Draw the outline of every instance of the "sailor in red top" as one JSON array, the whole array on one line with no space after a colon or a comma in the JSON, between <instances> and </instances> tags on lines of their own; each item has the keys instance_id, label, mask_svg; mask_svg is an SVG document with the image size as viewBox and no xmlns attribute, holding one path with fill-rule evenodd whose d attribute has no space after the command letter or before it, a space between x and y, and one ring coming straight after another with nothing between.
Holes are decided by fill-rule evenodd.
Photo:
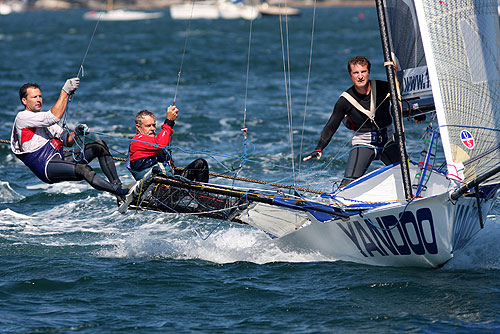
<instances>
[{"instance_id":1,"label":"sailor in red top","mask_svg":"<svg viewBox=\"0 0 500 334\"><path fill-rule=\"evenodd\" d=\"M151 168L159 163L172 166L172 160L166 149L167 146L170 142L174 132L173 127L178 115L178 108L170 105L167 109L166 119L162 125L160 132L156 136L156 119L153 113L147 110L142 110L138 112L135 118L135 124L138 133L133 137L129 147L129 156L128 167L135 179L140 181ZM181 171L173 171L174 174L179 175L191 180L208 183L209 175L209 170L208 163L203 159L197 159Z\"/></svg>"}]
</instances>

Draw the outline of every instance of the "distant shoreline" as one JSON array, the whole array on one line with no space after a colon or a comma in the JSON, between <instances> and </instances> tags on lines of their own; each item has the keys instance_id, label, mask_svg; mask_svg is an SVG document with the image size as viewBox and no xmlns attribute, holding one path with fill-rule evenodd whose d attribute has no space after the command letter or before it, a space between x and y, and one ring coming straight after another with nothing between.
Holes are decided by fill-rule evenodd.
<instances>
[{"instance_id":1,"label":"distant shoreline","mask_svg":"<svg viewBox=\"0 0 500 334\"><path fill-rule=\"evenodd\" d=\"M315 6L318 8L329 7L374 7L376 3L372 0L336 0L316 1L316 5L314 2L313 0L309 1L293 0L287 0L286 5L290 7L305 8L311 8ZM128 8L147 9L155 9L167 8L174 4L179 3L183 1L168 1L156 2L147 2L145 3L139 2L134 6ZM279 5L276 3L271 0L270 3L275 5ZM286 3L282 0L281 4L282 6Z\"/></svg>"},{"instance_id":2,"label":"distant shoreline","mask_svg":"<svg viewBox=\"0 0 500 334\"><path fill-rule=\"evenodd\" d=\"M318 8L335 7L373 7L376 3L372 0L334 0L318 1L310 0L306 1L302 0L287 0L286 5L290 7L303 8L311 8L315 6ZM69 1L54 1L38 0L35 4L27 9L44 10L62 10L74 8L85 8L89 9L102 10L106 9L105 2L92 0L88 1L87 6L81 7L73 6L76 4ZM168 8L172 5L181 3L184 1L177 0L137 1L137 3L133 5L129 4L123 4L115 0L115 9L123 8L147 10L164 9ZM270 4L279 5L277 1L270 0ZM281 3L282 7L285 3L284 0Z\"/></svg>"},{"instance_id":3,"label":"distant shoreline","mask_svg":"<svg viewBox=\"0 0 500 334\"><path fill-rule=\"evenodd\" d=\"M350 1L334 0L329 1L322 1L316 2L316 7L374 7L375 5L374 1ZM314 2L296 1L287 1L287 5L291 7L307 8L314 7Z\"/></svg>"}]
</instances>

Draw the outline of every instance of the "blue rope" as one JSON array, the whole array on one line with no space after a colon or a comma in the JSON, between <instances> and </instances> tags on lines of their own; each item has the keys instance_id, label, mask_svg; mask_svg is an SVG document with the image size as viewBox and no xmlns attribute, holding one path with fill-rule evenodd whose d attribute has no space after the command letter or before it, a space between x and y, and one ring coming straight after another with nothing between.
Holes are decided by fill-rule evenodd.
<instances>
[{"instance_id":1,"label":"blue rope","mask_svg":"<svg viewBox=\"0 0 500 334\"><path fill-rule=\"evenodd\" d=\"M451 124L444 124L446 125L441 125L438 127L452 127L469 128L480 129L485 130L496 131L500 131L500 129L484 127L482 126L462 125L458 124L459 125Z\"/></svg>"},{"instance_id":2,"label":"blue rope","mask_svg":"<svg viewBox=\"0 0 500 334\"><path fill-rule=\"evenodd\" d=\"M290 167L268 163L256 160L243 156L237 156L225 153L223 153L207 149L199 150L195 150L187 149L176 146L168 145L167 147L172 150L174 150L183 153L196 155L196 154L208 156L213 159L230 173L235 170L228 167L223 163L216 158L216 156L238 160L246 162L244 163L250 162L263 165L266 165L282 169L292 169ZM90 131L90 133L97 135L109 137L129 142L133 141L147 144L157 148L165 149L166 146L143 141L130 139L107 134L102 132ZM253 150L250 154L252 154L255 152L255 148L254 144L249 141L247 142L252 146ZM313 167L310 169L318 169L318 167Z\"/></svg>"},{"instance_id":3,"label":"blue rope","mask_svg":"<svg viewBox=\"0 0 500 334\"><path fill-rule=\"evenodd\" d=\"M284 166L261 161L247 157L255 152L255 145L249 140L244 140L245 149L242 156L237 156L207 149L199 150L186 149L181 147L168 145L169 146L160 145L148 142L121 137L97 131L90 131L85 134L90 134L107 137L127 142L129 143L133 141L147 144L157 148L163 149L167 148L174 151L192 155L201 155L208 156L226 171L226 173L231 173L235 172L235 169L227 165L219 159L221 158L238 160L242 166L245 164L252 163L263 166L271 166L269 167L285 170L291 170L292 168L288 166ZM332 161L326 160L320 164L314 165L307 169L303 169L303 173L316 173L320 171L325 170ZM269 182L270 184L275 183L283 183L292 180L288 173L284 173L285 177ZM122 156L128 156L124 152L119 152ZM264 189L273 187L266 184Z\"/></svg>"},{"instance_id":4,"label":"blue rope","mask_svg":"<svg viewBox=\"0 0 500 334\"><path fill-rule=\"evenodd\" d=\"M85 143L86 131L84 131L82 141L82 145L80 146L77 141L76 138L73 137L75 144L80 150L81 156L82 157L78 159L75 155L75 151L76 150L72 149L72 156L75 161L79 162L84 161L88 164L89 163L85 156Z\"/></svg>"},{"instance_id":5,"label":"blue rope","mask_svg":"<svg viewBox=\"0 0 500 334\"><path fill-rule=\"evenodd\" d=\"M427 131L431 132L431 136L429 145L427 150L427 154L422 169L420 179L415 196L416 197L418 197L430 178L430 173L426 182L425 179L428 169L429 163L431 155L433 155L432 151L435 146L434 143L434 139L435 141L437 133L436 131L431 129L427 129ZM432 167L429 172L432 173ZM434 161L435 159L435 152L434 154Z\"/></svg>"}]
</instances>

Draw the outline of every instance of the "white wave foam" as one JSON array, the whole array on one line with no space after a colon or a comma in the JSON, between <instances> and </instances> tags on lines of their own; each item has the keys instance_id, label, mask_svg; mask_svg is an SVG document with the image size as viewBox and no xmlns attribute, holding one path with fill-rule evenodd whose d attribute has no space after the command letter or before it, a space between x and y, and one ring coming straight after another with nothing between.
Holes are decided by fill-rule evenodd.
<instances>
[{"instance_id":1,"label":"white wave foam","mask_svg":"<svg viewBox=\"0 0 500 334\"><path fill-rule=\"evenodd\" d=\"M103 193L95 197L89 197L78 200L57 205L47 210L40 211L29 215L16 212L10 208L0 211L1 217L0 231L5 238L19 240L28 239L33 242L45 245L62 246L75 244L74 238L67 235L87 233L94 234L98 240L92 240L98 244L105 243L107 234L119 231L115 223L116 199L109 194ZM80 243L76 240L76 244L87 245L89 240L82 238ZM106 206L106 201L110 204Z\"/></svg>"},{"instance_id":2,"label":"white wave foam","mask_svg":"<svg viewBox=\"0 0 500 334\"><path fill-rule=\"evenodd\" d=\"M4 217L9 216L15 219L30 219L30 216L15 212L9 208L0 211L1 216Z\"/></svg>"},{"instance_id":3,"label":"white wave foam","mask_svg":"<svg viewBox=\"0 0 500 334\"><path fill-rule=\"evenodd\" d=\"M26 240L43 245L59 246L76 245L92 245L101 246L96 255L104 257L133 258L138 257L156 257L178 259L197 259L221 264L245 261L260 264L275 262L312 262L337 260L314 253L304 253L299 250L281 248L264 233L247 226L212 220L147 212L142 215L132 212L122 215L117 212L114 196L102 192L95 196L89 196L78 200L60 204L48 209L28 215L9 209L0 210L0 235L5 238L20 241ZM500 237L500 224L496 216L489 216L484 230L479 233L464 250L458 251L453 259L443 267L444 270L477 269L500 269L500 245L497 241Z\"/></svg>"},{"instance_id":4,"label":"white wave foam","mask_svg":"<svg viewBox=\"0 0 500 334\"><path fill-rule=\"evenodd\" d=\"M9 203L18 201L24 198L24 196L20 194L13 190L9 183L9 182L4 181L0 181L0 202L3 203Z\"/></svg>"},{"instance_id":5,"label":"white wave foam","mask_svg":"<svg viewBox=\"0 0 500 334\"><path fill-rule=\"evenodd\" d=\"M42 183L29 186L27 186L27 189L34 190L43 190L48 193L65 194L73 194L80 193L83 191L91 188L87 183L83 182L75 182L65 181L67 182L62 182L51 184Z\"/></svg>"},{"instance_id":6,"label":"white wave foam","mask_svg":"<svg viewBox=\"0 0 500 334\"><path fill-rule=\"evenodd\" d=\"M500 224L496 216L489 216L485 224L484 229L477 234L466 248L457 252L452 260L447 263L443 268L452 270L463 269L500 269L500 244L498 241L500 238Z\"/></svg>"},{"instance_id":7,"label":"white wave foam","mask_svg":"<svg viewBox=\"0 0 500 334\"><path fill-rule=\"evenodd\" d=\"M198 259L216 263L231 263L241 261L251 262L260 264L274 262L311 262L329 260L317 254L305 254L291 251L286 252L277 247L274 242L261 232L249 227L236 225L232 226L225 222L220 225L216 223L207 223L208 227L202 232L197 231L193 228L200 229L200 224L181 221L166 224L164 219L160 218L155 222L140 226L121 240L116 240L116 247L100 251L98 256L109 257L159 257L179 259ZM198 224L194 228L191 224Z\"/></svg>"}]
</instances>

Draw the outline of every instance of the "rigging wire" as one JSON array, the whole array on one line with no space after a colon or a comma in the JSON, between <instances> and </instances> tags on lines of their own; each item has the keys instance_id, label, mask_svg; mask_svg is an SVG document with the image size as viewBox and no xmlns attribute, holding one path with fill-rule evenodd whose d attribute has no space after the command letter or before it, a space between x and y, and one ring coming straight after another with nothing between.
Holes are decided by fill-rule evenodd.
<instances>
[{"instance_id":1,"label":"rigging wire","mask_svg":"<svg viewBox=\"0 0 500 334\"><path fill-rule=\"evenodd\" d=\"M249 76L250 63L251 49L252 38L253 24L253 20L254 19L250 20L249 34L248 45L247 60L246 75L245 90L244 105L244 109L243 122L242 131L247 128L246 127L247 107L248 88ZM253 14L254 6L252 6L252 16L253 18Z\"/></svg>"},{"instance_id":2,"label":"rigging wire","mask_svg":"<svg viewBox=\"0 0 500 334\"><path fill-rule=\"evenodd\" d=\"M91 45L92 43L96 32L103 12L100 12L99 15L98 19L95 26L89 42L85 53L80 66L79 70L77 74L77 77L80 78L80 75L81 73L83 78L84 74L84 64Z\"/></svg>"},{"instance_id":3,"label":"rigging wire","mask_svg":"<svg viewBox=\"0 0 500 334\"><path fill-rule=\"evenodd\" d=\"M240 159L240 163L237 169L235 169L234 177L236 178L245 163L248 161L247 156L248 155L247 148L247 144L252 142L248 142L248 130L246 126L247 110L248 87L249 77L250 62L251 50L252 39L253 23L254 19L253 16L253 12L256 6L252 6L252 19L250 20L249 33L248 43L247 60L246 72L245 89L244 105L243 116L243 122L241 130L242 132L242 137L243 155Z\"/></svg>"},{"instance_id":4,"label":"rigging wire","mask_svg":"<svg viewBox=\"0 0 500 334\"><path fill-rule=\"evenodd\" d=\"M287 110L288 121L289 137L290 148L292 157L292 174L293 184L295 184L295 168L293 142L293 121L292 110L291 87L290 60L289 39L288 20L288 16L285 11L285 32L286 42L283 36L283 25L281 11L279 17L280 28L280 32L282 52L283 69L285 89L285 94ZM286 46L286 53L285 50L285 44ZM286 7L286 0L285 5Z\"/></svg>"},{"instance_id":5,"label":"rigging wire","mask_svg":"<svg viewBox=\"0 0 500 334\"><path fill-rule=\"evenodd\" d=\"M81 152L81 158L78 159L77 160L73 149L73 156L76 162L87 161L85 157L84 148L85 144L83 138L81 146L73 136L69 130L67 126L68 117L69 113L70 105L73 99L73 93L69 97L63 117L62 122L62 128L67 130L69 134L73 139L75 144ZM77 74L77 78L80 78L80 74L83 78L84 74L84 64L89 51L93 41L95 35L103 12L100 12L92 33L90 40L88 44L78 71ZM85 133L84 136L85 138Z\"/></svg>"},{"instance_id":6,"label":"rigging wire","mask_svg":"<svg viewBox=\"0 0 500 334\"><path fill-rule=\"evenodd\" d=\"M305 125L307 112L308 100L310 81L312 62L313 51L314 39L315 28L316 12L316 0L314 0L313 11L312 23L311 34L311 38L309 58L308 71L306 87L305 99L304 106L304 112L302 126L301 138L300 142L298 168L298 182L300 182L300 176L302 157L303 144Z\"/></svg>"},{"instance_id":7,"label":"rigging wire","mask_svg":"<svg viewBox=\"0 0 500 334\"><path fill-rule=\"evenodd\" d=\"M187 48L187 44L189 39L190 33L190 27L191 25L194 8L195 2L197 1L192 1L192 5L191 10L190 17L188 21L186 31L186 35L183 52L182 54L179 72L178 73L176 87L173 100L173 105L175 106L178 89L179 88L182 71L185 56Z\"/></svg>"},{"instance_id":8,"label":"rigging wire","mask_svg":"<svg viewBox=\"0 0 500 334\"><path fill-rule=\"evenodd\" d=\"M89 51L91 46L96 32L101 18L102 12L101 12L97 20L92 34L90 40L88 44L78 71L77 73L77 77L80 78L80 75L84 76L84 64ZM66 127L68 117L69 105L71 102L73 97L72 93L69 98L68 102L63 118L63 128L67 128Z\"/></svg>"}]
</instances>

